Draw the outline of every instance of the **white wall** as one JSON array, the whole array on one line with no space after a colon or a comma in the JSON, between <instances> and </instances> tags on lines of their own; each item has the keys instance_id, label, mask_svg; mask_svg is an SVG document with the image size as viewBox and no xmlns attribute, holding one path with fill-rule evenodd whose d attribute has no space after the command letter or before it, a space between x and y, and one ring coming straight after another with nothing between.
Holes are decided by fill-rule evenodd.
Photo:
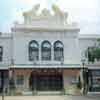
<instances>
[{"instance_id":1,"label":"white wall","mask_svg":"<svg viewBox=\"0 0 100 100\"><path fill-rule=\"evenodd\" d=\"M47 40L51 42L52 46L52 60L50 61L41 61L41 49L40 50L39 55L40 53L40 60L36 63L41 64L61 64L61 62L54 61L53 58L53 43L58 40L62 41L64 45L64 64L80 64L80 60L81 60L83 56L82 53L90 46L94 46L97 41L97 39L95 38L82 38L81 36L81 38L76 35L78 35L77 32L74 31L70 32L69 31L55 32L52 31L51 33L50 31L46 32L35 31L31 33L14 33L13 35L13 39L10 37L0 37L0 46L3 46L3 60L4 61L0 62L0 67L6 67L11 64L11 60L14 59L14 63L17 64L33 64L34 62L29 61L28 54L28 45L31 40L35 40L38 41L38 42L40 46L41 47L41 43L45 40Z\"/></svg>"},{"instance_id":2,"label":"white wall","mask_svg":"<svg viewBox=\"0 0 100 100\"><path fill-rule=\"evenodd\" d=\"M53 48L53 43L58 40L62 41L64 45L64 63L67 64L79 64L80 62L79 46L78 43L77 32L66 32L68 31L64 32L66 31L62 32L45 32L37 31L39 32L35 31L37 32L27 33L14 33L13 43L14 49L14 58L15 64L33 64L33 62L30 62L28 59L28 45L31 40L35 40L38 41L38 42L40 46L42 41L43 42L45 40L47 40L51 42ZM39 63L45 63L47 62L49 65L49 63L51 64L56 63L54 64L59 63L53 60L51 61L46 62L48 61L44 62L40 60ZM52 51L53 53L53 49L52 47Z\"/></svg>"},{"instance_id":3,"label":"white wall","mask_svg":"<svg viewBox=\"0 0 100 100\"><path fill-rule=\"evenodd\" d=\"M0 37L0 46L4 47L3 48L3 58L1 62L0 63L0 67L4 68L2 67L9 67L7 66L11 64L12 55L10 54L12 54L11 43L11 37Z\"/></svg>"}]
</instances>

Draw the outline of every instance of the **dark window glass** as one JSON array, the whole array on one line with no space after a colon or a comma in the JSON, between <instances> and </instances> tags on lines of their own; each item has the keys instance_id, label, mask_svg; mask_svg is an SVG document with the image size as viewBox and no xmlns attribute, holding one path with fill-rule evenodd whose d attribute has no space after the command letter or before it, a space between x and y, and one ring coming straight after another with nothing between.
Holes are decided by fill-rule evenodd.
<instances>
[{"instance_id":1,"label":"dark window glass","mask_svg":"<svg viewBox=\"0 0 100 100\"><path fill-rule=\"evenodd\" d=\"M17 75L17 85L23 85L24 83L24 76L23 75L19 75L18 77Z\"/></svg>"},{"instance_id":2,"label":"dark window glass","mask_svg":"<svg viewBox=\"0 0 100 100\"><path fill-rule=\"evenodd\" d=\"M38 41L32 40L29 44L29 60L32 61L39 60L39 46L37 42Z\"/></svg>"},{"instance_id":3,"label":"dark window glass","mask_svg":"<svg viewBox=\"0 0 100 100\"><path fill-rule=\"evenodd\" d=\"M53 91L54 89L54 91L58 90L62 90L63 86L63 84L62 75L38 75L37 79L38 77L37 82L37 90L43 91L48 90Z\"/></svg>"},{"instance_id":4,"label":"dark window glass","mask_svg":"<svg viewBox=\"0 0 100 100\"><path fill-rule=\"evenodd\" d=\"M60 41L56 41L54 44L54 60L61 61L65 60L64 59L64 55L63 54L64 50L63 43Z\"/></svg>"},{"instance_id":5,"label":"dark window glass","mask_svg":"<svg viewBox=\"0 0 100 100\"><path fill-rule=\"evenodd\" d=\"M88 78L89 76L89 91L94 92L99 92L100 90L100 70L98 68L97 70L93 69L94 70L89 70L88 72L89 74Z\"/></svg>"},{"instance_id":6,"label":"dark window glass","mask_svg":"<svg viewBox=\"0 0 100 100\"><path fill-rule=\"evenodd\" d=\"M44 41L41 46L41 54L42 60L51 60L51 45L49 41Z\"/></svg>"}]
</instances>

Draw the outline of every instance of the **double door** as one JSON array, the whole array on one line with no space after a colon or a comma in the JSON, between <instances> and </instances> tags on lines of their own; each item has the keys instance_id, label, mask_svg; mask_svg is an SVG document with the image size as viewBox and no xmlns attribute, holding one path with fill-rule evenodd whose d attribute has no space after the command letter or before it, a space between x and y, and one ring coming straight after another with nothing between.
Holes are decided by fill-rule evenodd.
<instances>
[{"instance_id":1,"label":"double door","mask_svg":"<svg viewBox=\"0 0 100 100\"><path fill-rule=\"evenodd\" d=\"M40 73L36 73L32 75L31 80L31 86L32 90L43 91L59 91L63 89L63 77L61 73L60 74L58 73L54 74L56 73L51 74L53 73L49 74L51 73L47 74L46 73L44 74L45 73L39 74Z\"/></svg>"}]
</instances>

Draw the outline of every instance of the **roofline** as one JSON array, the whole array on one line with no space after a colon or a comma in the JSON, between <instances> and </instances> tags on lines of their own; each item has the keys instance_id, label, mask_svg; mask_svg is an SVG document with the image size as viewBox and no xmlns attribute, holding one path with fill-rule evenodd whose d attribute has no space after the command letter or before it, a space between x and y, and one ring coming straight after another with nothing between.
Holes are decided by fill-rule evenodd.
<instances>
[{"instance_id":1,"label":"roofline","mask_svg":"<svg viewBox=\"0 0 100 100\"><path fill-rule=\"evenodd\" d=\"M25 32L38 31L51 31L49 32L56 31L60 31L58 32L67 31L80 31L80 29L78 28L59 28L61 27L55 28L40 28L37 27L33 28L12 28L12 32Z\"/></svg>"},{"instance_id":2,"label":"roofline","mask_svg":"<svg viewBox=\"0 0 100 100\"><path fill-rule=\"evenodd\" d=\"M100 39L100 34L79 34L79 39Z\"/></svg>"}]
</instances>

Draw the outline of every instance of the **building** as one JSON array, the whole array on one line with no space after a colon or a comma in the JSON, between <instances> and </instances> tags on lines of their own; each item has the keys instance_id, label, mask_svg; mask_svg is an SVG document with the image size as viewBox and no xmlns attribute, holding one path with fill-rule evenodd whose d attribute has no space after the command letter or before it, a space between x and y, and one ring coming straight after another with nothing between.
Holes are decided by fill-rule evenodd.
<instances>
[{"instance_id":1,"label":"building","mask_svg":"<svg viewBox=\"0 0 100 100\"><path fill-rule=\"evenodd\" d=\"M88 91L93 92L100 92L100 67L99 69L100 63L100 59L99 61L98 57L100 57L100 55L99 53L97 58L95 58L94 57L94 61L90 61L89 59L89 55L87 58L84 59L88 60L86 62L86 66L88 69L88 88L89 86ZM79 42L80 40L79 45L81 52L81 59L83 55L83 59L84 57L84 52L88 49L89 51L89 48L100 48L100 41L99 43L100 35L98 34L89 34L85 35L79 35Z\"/></svg>"},{"instance_id":2,"label":"building","mask_svg":"<svg viewBox=\"0 0 100 100\"><path fill-rule=\"evenodd\" d=\"M90 63L86 63L85 66L82 66L82 62L81 61L84 57L84 53L86 49L90 46L94 46L97 41L98 38L100 38L100 35L83 35L79 34L80 30L76 23L71 23L70 25L67 21L68 14L67 13L60 10L57 6L53 5L52 8L54 14L50 14L49 10L45 9L42 10L40 14L38 13L39 7L39 5L35 5L32 10L23 13L24 19L24 23L20 24L16 22L12 28L12 30L11 34L1 34L0 39L0 73L4 72L5 73L4 78L6 82L5 86L6 90L9 86L8 81L12 76L14 78L15 88L16 86L16 91L22 91L23 93L27 91L39 91L37 92L45 91L49 91L53 92L58 91L63 91L66 93L70 93L78 91L80 92L80 89L77 88L78 83L83 81L82 76L82 71L83 67L84 67L89 70L89 73L93 73L93 77L90 75L88 80L85 84L89 83L89 87L90 85L92 87L97 86L97 88L100 88L100 83L99 85L100 79L97 83L96 77L94 81L94 74L98 73L99 79L100 77L100 67L99 69L100 64L99 62L94 64ZM97 92L100 91L100 89L98 90L93 90L95 89L89 90L88 88L88 91L93 91ZM87 62L87 58L85 58L86 60ZM2 83L1 86L2 88Z\"/></svg>"}]
</instances>

